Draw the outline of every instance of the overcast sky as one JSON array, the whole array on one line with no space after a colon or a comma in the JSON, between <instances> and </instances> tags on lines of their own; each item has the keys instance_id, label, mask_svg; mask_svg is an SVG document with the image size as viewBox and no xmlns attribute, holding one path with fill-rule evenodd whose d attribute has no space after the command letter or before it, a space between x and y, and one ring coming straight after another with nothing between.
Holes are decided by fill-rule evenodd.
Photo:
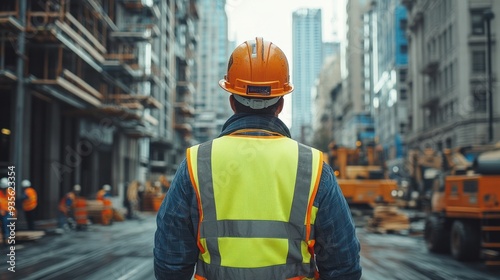
<instances>
[{"instance_id":1,"label":"overcast sky","mask_svg":"<svg viewBox=\"0 0 500 280\"><path fill-rule=\"evenodd\" d=\"M229 38L239 44L246 40L254 38L258 36L273 42L283 50L287 56L291 66L292 64L292 13L298 9L303 8L322 8L323 34L323 41L333 41L337 39L333 32L343 32L340 28L345 22L343 15L346 7L342 5L343 1L335 0L226 0L226 11L228 15L229 27ZM291 108L290 100L287 96L284 112L279 116L289 127L291 123L288 109ZM293 84L293 77L291 77L292 82Z\"/></svg>"}]
</instances>

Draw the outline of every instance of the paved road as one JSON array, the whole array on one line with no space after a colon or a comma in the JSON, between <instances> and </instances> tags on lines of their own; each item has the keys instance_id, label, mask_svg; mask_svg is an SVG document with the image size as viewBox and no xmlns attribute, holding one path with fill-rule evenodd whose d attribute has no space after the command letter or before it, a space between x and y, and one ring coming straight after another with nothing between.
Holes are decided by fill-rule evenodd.
<instances>
[{"instance_id":1,"label":"paved road","mask_svg":"<svg viewBox=\"0 0 500 280\"><path fill-rule=\"evenodd\" d=\"M0 279L21 279L25 280L36 279L84 279L97 280L118 279L122 280L129 279L145 280L154 279L153 270L153 260L152 256L154 231L156 227L153 214L143 214L144 219L121 222L116 222L110 226L93 225L86 231L76 231L56 236L47 236L35 242L26 242L16 247L16 273L8 272L6 264L6 248L2 249L0 268Z\"/></svg>"},{"instance_id":2,"label":"paved road","mask_svg":"<svg viewBox=\"0 0 500 280\"><path fill-rule=\"evenodd\" d=\"M63 235L53 236L47 236L35 242L26 242L16 246L16 273L7 271L7 252L5 248L1 249L0 262L0 280L9 279L82 279L98 280L117 279L137 279L143 280L154 279L152 260L153 236L155 228L154 214L143 214L144 220L125 221L108 226L91 226L87 232L71 232ZM500 270L487 272L480 262L465 264L458 262L448 256L429 254L426 250L421 236L382 235L367 232L362 228L358 228L358 235L362 243L362 252L363 280L389 280L393 279L410 280L423 280L427 279L448 280L455 279L472 280L487 280L500 279Z\"/></svg>"},{"instance_id":3,"label":"paved road","mask_svg":"<svg viewBox=\"0 0 500 280\"><path fill-rule=\"evenodd\" d=\"M429 253L421 236L382 235L380 234L368 233L362 228L358 230L358 236L362 244L362 261L363 273L362 280L386 280L390 279L405 280L473 280L489 280L500 279L500 269L489 269L484 266L482 262L464 263L454 260L451 256Z\"/></svg>"}]
</instances>

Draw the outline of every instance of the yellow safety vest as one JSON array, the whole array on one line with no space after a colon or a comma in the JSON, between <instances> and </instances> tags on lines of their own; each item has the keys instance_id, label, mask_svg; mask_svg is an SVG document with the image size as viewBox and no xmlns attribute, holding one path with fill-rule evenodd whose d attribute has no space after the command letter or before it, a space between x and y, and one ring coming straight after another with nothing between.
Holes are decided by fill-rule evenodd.
<instances>
[{"instance_id":1,"label":"yellow safety vest","mask_svg":"<svg viewBox=\"0 0 500 280\"><path fill-rule=\"evenodd\" d=\"M200 216L197 239L200 252L199 260L196 267L195 279L313 279L317 276L314 259L314 233L313 226L318 208L313 206L322 170L322 153L284 136L265 136L229 135L187 149L187 160L190 177L197 197Z\"/></svg>"}]
</instances>

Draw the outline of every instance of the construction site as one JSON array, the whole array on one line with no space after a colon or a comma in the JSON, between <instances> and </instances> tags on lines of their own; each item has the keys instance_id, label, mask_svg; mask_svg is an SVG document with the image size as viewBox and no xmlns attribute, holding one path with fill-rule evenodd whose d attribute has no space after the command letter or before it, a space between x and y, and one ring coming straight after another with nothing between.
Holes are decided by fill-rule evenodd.
<instances>
[{"instance_id":1,"label":"construction site","mask_svg":"<svg viewBox=\"0 0 500 280\"><path fill-rule=\"evenodd\" d=\"M8 162L18 162L16 169L19 178L27 178L37 187L39 204L55 206L62 195L70 190L75 183L82 185L82 195L91 196L105 183L113 186L113 195L122 196L125 186L134 180L156 180L160 174L172 174L191 138L190 119L193 115L192 102L193 87L190 74L196 39L193 23L198 17L194 1L148 1L113 0L99 1L9 1L0 3L0 23L2 32L0 38L0 86L3 141L0 165L1 172L6 174ZM56 207L45 207L37 212L37 218L43 220L55 217Z\"/></svg>"},{"instance_id":2,"label":"construction site","mask_svg":"<svg viewBox=\"0 0 500 280\"><path fill-rule=\"evenodd\" d=\"M218 134L223 113L205 109L198 94L202 77L213 78L226 70L226 64L220 62L233 43L223 36L225 44L200 45L220 33L209 31L203 15L215 16L214 9L238 4L239 1L160 0L4 0L0 5L0 177L14 178L15 192L16 209L9 209L10 217L15 219L15 229L10 229L11 236L3 232L0 268L0 279L154 279L153 253L157 214L188 148ZM343 123L342 111L352 105L340 100L348 91L341 83L327 90L332 121L323 148L323 164L332 168L337 183L350 209L361 246L362 280L412 279L498 279L500 272L500 147L497 114L487 121L486 114L460 119L466 126L454 128L462 134L472 126L481 131L480 136L453 137L453 129L440 129L438 121L422 121L421 131L401 131L407 144L400 156L397 147L387 147L375 133L375 121L369 116L369 125L347 136ZM425 100L413 101L418 113L409 113L409 119L418 124L417 115L434 116L439 100L414 93ZM408 28L415 35L423 23L423 12L417 9L422 1L399 1L409 9L410 17ZM426 62L424 68L414 72L423 77L433 77L439 67ZM25 189L33 189L36 203L26 210ZM418 84L419 80L409 78L403 92ZM423 138L432 130L435 134L443 132L439 139ZM487 39L471 39L474 47ZM228 34L226 17L220 29ZM2 193L13 185L2 182ZM215 46L225 50L215 54ZM486 5L484 0L472 8ZM327 83L320 79L318 88Z\"/></svg>"}]
</instances>

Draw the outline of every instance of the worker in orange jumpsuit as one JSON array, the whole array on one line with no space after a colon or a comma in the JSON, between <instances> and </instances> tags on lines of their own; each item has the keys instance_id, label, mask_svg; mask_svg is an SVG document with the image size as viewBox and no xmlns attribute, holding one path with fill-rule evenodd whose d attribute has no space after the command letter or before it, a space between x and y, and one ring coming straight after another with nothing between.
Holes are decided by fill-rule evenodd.
<instances>
[{"instance_id":1,"label":"worker in orange jumpsuit","mask_svg":"<svg viewBox=\"0 0 500 280\"><path fill-rule=\"evenodd\" d=\"M75 200L81 191L81 186L77 184L73 186L73 190L64 195L61 199L59 203L58 212L59 210L58 221L58 225L60 228L64 228L70 225L68 225L69 219L75 220L74 219L74 210L73 212L74 204Z\"/></svg>"},{"instance_id":2,"label":"worker in orange jumpsuit","mask_svg":"<svg viewBox=\"0 0 500 280\"><path fill-rule=\"evenodd\" d=\"M28 230L34 230L34 211L37 206L37 193L34 188L32 188L31 182L28 180L23 180L21 183L23 189L21 197L22 207L23 211L24 211L28 227Z\"/></svg>"},{"instance_id":3,"label":"worker in orange jumpsuit","mask_svg":"<svg viewBox=\"0 0 500 280\"><path fill-rule=\"evenodd\" d=\"M106 184L97 192L96 199L99 200L103 201L105 198L109 198L110 196L111 186L107 184Z\"/></svg>"},{"instance_id":4,"label":"worker in orange jumpsuit","mask_svg":"<svg viewBox=\"0 0 500 280\"><path fill-rule=\"evenodd\" d=\"M113 217L113 209L111 199L110 200L111 194L110 196L111 186L108 184L106 184L97 192L96 199L102 201L104 206L104 209L102 213L105 220L104 224L109 224Z\"/></svg>"},{"instance_id":5,"label":"worker in orange jumpsuit","mask_svg":"<svg viewBox=\"0 0 500 280\"><path fill-rule=\"evenodd\" d=\"M7 239L9 235L8 222L8 218L12 217L11 215L12 211L9 211L9 199L7 191L8 191L8 187L10 186L9 181L7 178L3 178L1 179L0 180L0 218L2 225L2 237L3 245L6 246L7 244Z\"/></svg>"}]
</instances>

